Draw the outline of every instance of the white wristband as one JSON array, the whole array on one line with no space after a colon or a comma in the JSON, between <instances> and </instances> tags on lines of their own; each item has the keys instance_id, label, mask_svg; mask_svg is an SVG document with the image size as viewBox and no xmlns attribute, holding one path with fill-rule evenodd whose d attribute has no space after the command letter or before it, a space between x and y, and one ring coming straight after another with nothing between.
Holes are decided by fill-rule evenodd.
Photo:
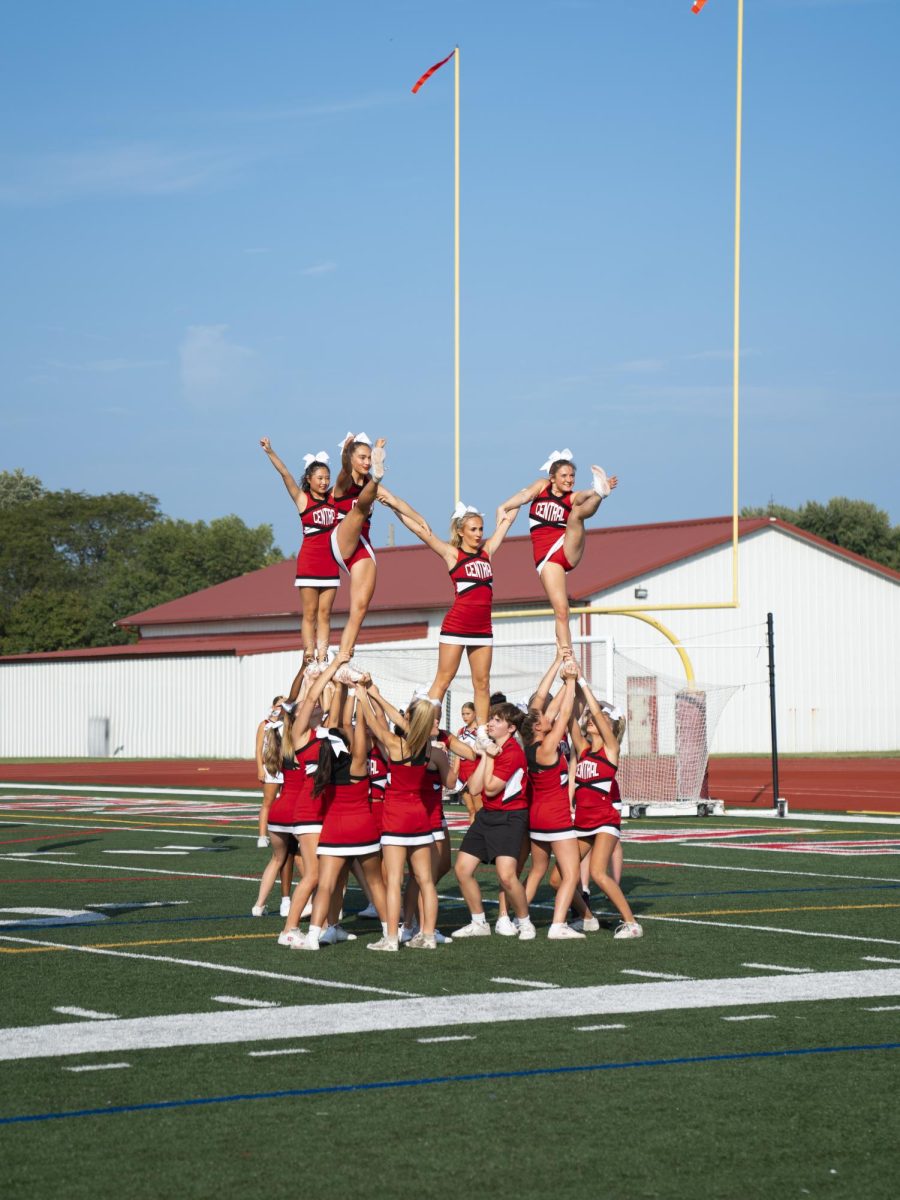
<instances>
[{"instance_id":1,"label":"white wristband","mask_svg":"<svg viewBox=\"0 0 900 1200\"><path fill-rule=\"evenodd\" d=\"M582 676L578 676L577 681L578 685L586 689L588 685L586 679Z\"/></svg>"}]
</instances>

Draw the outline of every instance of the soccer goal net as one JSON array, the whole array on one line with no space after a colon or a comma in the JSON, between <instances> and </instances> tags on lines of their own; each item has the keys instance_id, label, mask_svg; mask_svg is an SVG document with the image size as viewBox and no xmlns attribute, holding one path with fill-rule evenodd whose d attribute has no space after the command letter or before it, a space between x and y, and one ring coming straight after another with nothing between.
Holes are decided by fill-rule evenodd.
<instances>
[{"instance_id":1,"label":"soccer goal net","mask_svg":"<svg viewBox=\"0 0 900 1200\"><path fill-rule=\"evenodd\" d=\"M685 804L695 807L709 798L708 771L709 748L722 711L738 687L686 682L651 669L616 650L611 637L573 637L573 648L582 673L599 699L610 701L627 716L618 775L623 801L635 815L646 807ZM429 685L437 662L437 647L407 648L366 646L363 660L386 697L397 707L405 708L415 688ZM491 692L501 692L513 703L526 704L554 657L546 642L495 640L491 672ZM462 723L460 708L474 698L465 657L445 701L442 723L455 732Z\"/></svg>"}]
</instances>

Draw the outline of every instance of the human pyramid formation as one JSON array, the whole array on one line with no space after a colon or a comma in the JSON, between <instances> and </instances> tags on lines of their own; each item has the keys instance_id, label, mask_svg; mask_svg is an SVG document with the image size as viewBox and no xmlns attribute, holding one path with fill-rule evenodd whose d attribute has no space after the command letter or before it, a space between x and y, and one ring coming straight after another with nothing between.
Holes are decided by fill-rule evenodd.
<instances>
[{"instance_id":1,"label":"human pyramid formation","mask_svg":"<svg viewBox=\"0 0 900 1200\"><path fill-rule=\"evenodd\" d=\"M620 805L615 777L625 718L610 704L599 701L579 672L570 643L566 574L578 565L584 550L584 524L618 482L594 465L592 489L577 491L571 450L554 451L542 468L548 475L520 490L497 509L495 532L485 540L483 514L459 503L452 515L449 541L439 538L420 514L384 487L385 441L349 432L340 444L342 466L332 489L328 453L307 454L300 484L263 437L260 444L279 473L300 514L303 534L296 579L302 602L303 662L287 696L278 696L257 735L257 765L265 796L260 825L273 846L252 915L262 917L271 887L298 847L304 873L291 898L278 944L305 951L355 938L339 925L347 874L352 868L372 902L365 913L381 921L383 936L367 944L367 950L430 949L452 940L439 932L437 883L451 868L450 844L442 808L443 790L461 780L470 821L453 869L472 918L452 939L491 935L475 869L493 863L500 887L500 914L493 931L528 941L537 935L528 910L553 856L554 913L547 937L576 940L600 928L581 883L586 872L622 916L616 939L643 935L621 889ZM374 501L384 504L447 565L456 597L441 626L437 671L430 688L417 689L404 712L389 704L370 675L350 660L376 583L376 560L368 536ZM536 567L555 614L557 647L554 661L524 709L490 692L493 557L523 504L527 504ZM442 702L466 650L475 694L458 737L438 728ZM337 653L329 657L330 615L341 570L349 576L350 610ZM530 853L531 866L523 885L521 876ZM299 922L310 916L305 935Z\"/></svg>"}]
</instances>

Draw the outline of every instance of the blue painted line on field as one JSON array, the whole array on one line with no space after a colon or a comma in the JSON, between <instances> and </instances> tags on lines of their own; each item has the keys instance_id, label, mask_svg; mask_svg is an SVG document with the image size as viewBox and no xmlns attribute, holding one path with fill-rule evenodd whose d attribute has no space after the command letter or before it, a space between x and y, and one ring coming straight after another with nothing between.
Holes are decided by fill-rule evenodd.
<instances>
[{"instance_id":1,"label":"blue painted line on field","mask_svg":"<svg viewBox=\"0 0 900 1200\"><path fill-rule=\"evenodd\" d=\"M900 1049L900 1042L805 1048L633 1061L480 1073L316 1087L207 1097L7 1117L0 1118L0 1125L165 1110L246 1101L297 1098L410 1088L416 1087L595 1073L605 1071L810 1056L817 1055L892 1050Z\"/></svg>"}]
</instances>

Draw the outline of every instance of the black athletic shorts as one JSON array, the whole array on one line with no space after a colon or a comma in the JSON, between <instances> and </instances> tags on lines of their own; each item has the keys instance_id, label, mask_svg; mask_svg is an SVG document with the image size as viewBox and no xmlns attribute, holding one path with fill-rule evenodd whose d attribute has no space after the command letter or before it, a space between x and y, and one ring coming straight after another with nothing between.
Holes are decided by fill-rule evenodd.
<instances>
[{"instance_id":1,"label":"black athletic shorts","mask_svg":"<svg viewBox=\"0 0 900 1200\"><path fill-rule=\"evenodd\" d=\"M498 857L518 858L523 841L528 831L528 810L490 810L482 808L476 814L463 839L460 850L476 857L483 863L491 864Z\"/></svg>"}]
</instances>

